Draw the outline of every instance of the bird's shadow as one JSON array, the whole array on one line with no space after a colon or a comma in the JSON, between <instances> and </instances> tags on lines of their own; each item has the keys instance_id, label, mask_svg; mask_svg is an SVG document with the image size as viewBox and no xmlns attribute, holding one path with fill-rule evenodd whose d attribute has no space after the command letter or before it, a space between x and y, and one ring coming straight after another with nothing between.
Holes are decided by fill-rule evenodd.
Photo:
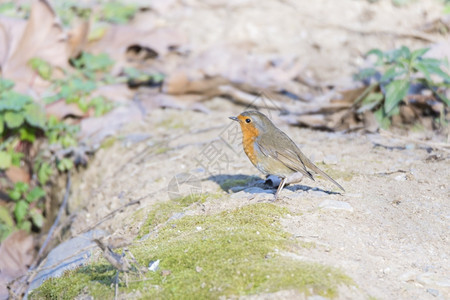
<instances>
[{"instance_id":1,"label":"bird's shadow","mask_svg":"<svg viewBox=\"0 0 450 300\"><path fill-rule=\"evenodd\" d=\"M280 181L274 180L272 176L264 180L260 177L240 174L234 175L224 174L219 175L214 175L207 178L209 180L216 182L220 186L222 190L228 193L232 193L247 189L252 187L256 187L260 188L264 190L271 190L275 194L278 187ZM323 189L317 187L313 187L297 184L291 184L283 188L287 189L293 192L302 191L318 191L333 195L337 194L341 195L341 193ZM261 191L249 189L248 192L253 194L256 193L260 193Z\"/></svg>"}]
</instances>

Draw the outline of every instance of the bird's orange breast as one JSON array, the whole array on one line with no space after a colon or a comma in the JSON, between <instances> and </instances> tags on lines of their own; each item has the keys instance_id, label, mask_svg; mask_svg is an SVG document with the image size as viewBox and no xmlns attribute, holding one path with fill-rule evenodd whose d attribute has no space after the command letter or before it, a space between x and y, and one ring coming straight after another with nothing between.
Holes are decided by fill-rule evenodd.
<instances>
[{"instance_id":1,"label":"bird's orange breast","mask_svg":"<svg viewBox=\"0 0 450 300\"><path fill-rule=\"evenodd\" d=\"M247 125L248 126L241 126L243 137L243 147L246 154L249 158L252 163L256 166L258 162L257 159L257 154L255 151L254 143L259 134L259 132L257 128L256 127Z\"/></svg>"}]
</instances>

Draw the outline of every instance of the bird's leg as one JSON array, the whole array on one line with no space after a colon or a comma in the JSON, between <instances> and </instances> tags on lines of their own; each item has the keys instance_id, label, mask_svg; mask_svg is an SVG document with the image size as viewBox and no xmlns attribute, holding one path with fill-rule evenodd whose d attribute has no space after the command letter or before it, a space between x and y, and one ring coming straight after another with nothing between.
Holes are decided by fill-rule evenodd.
<instances>
[{"instance_id":1,"label":"bird's leg","mask_svg":"<svg viewBox=\"0 0 450 300\"><path fill-rule=\"evenodd\" d=\"M285 185L287 178L283 178L281 181L275 194L274 201L276 201L278 197L279 194Z\"/></svg>"}]
</instances>

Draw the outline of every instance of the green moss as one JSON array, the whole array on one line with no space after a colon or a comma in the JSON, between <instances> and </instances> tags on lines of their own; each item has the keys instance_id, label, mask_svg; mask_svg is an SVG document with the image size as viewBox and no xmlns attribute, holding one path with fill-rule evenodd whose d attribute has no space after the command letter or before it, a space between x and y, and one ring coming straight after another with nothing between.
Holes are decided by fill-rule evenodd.
<instances>
[{"instance_id":1,"label":"green moss","mask_svg":"<svg viewBox=\"0 0 450 300\"><path fill-rule=\"evenodd\" d=\"M160 271L146 273L143 278L132 274L127 288L123 283L119 292L124 295L138 291L140 296L147 299L208 299L223 296L244 295L271 292L286 289L294 289L307 294L313 293L329 297L335 297L339 284L351 284L351 280L336 269L318 264L300 261L279 254L290 249L298 249L298 243L282 230L279 221L281 217L287 213L287 209L271 203L259 203L212 215L188 216L172 221L160 228L157 235L142 242L138 242L129 249L141 265L148 265L151 260L160 260ZM76 271L62 278L48 281L35 293L43 298L50 298L55 294L54 290L60 291L71 290L70 297L81 292L81 286L88 286L88 293L95 297L100 290L99 284L109 289L102 297L111 297L114 289L110 287L115 273L97 264Z\"/></svg>"},{"instance_id":2,"label":"green moss","mask_svg":"<svg viewBox=\"0 0 450 300\"><path fill-rule=\"evenodd\" d=\"M168 118L156 124L157 127L161 127L167 129L178 129L186 127L186 126L181 120L174 118Z\"/></svg>"},{"instance_id":3,"label":"green moss","mask_svg":"<svg viewBox=\"0 0 450 300\"><path fill-rule=\"evenodd\" d=\"M112 147L118 139L114 136L110 136L110 137L105 138L101 144L100 148L106 149Z\"/></svg>"},{"instance_id":4,"label":"green moss","mask_svg":"<svg viewBox=\"0 0 450 300\"><path fill-rule=\"evenodd\" d=\"M159 147L161 148L156 148L155 150L155 154L162 154L167 152L172 149L168 147Z\"/></svg>"},{"instance_id":5,"label":"green moss","mask_svg":"<svg viewBox=\"0 0 450 300\"><path fill-rule=\"evenodd\" d=\"M219 195L204 193L199 194L192 194L175 199L165 202L157 203L153 208L148 215L145 224L141 228L138 238L140 238L147 233L156 226L163 223L169 219L173 214L183 212L184 208L196 202L200 203L204 203L208 198L217 198Z\"/></svg>"},{"instance_id":6,"label":"green moss","mask_svg":"<svg viewBox=\"0 0 450 300\"><path fill-rule=\"evenodd\" d=\"M114 289L109 288L113 283L116 271L113 267L103 262L103 264L96 264L86 267L78 268L80 269L65 272L61 278L55 278L45 281L38 289L33 291L30 296L30 299L72 299L81 294L86 287L88 287L88 293L98 299L107 298L112 299L114 294Z\"/></svg>"}]
</instances>

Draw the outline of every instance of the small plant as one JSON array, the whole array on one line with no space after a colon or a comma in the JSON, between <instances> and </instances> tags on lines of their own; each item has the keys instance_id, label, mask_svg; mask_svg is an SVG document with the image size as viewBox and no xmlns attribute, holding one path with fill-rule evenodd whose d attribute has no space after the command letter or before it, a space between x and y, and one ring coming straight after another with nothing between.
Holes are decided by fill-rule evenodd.
<instances>
[{"instance_id":1,"label":"small plant","mask_svg":"<svg viewBox=\"0 0 450 300\"><path fill-rule=\"evenodd\" d=\"M10 198L14 201L14 214L17 228L25 230L30 231L32 225L36 226L37 228L41 228L43 224L44 220L42 210L39 206L37 200L45 196L45 191L41 188L37 186L31 189L30 189L29 185L23 182L17 182L14 186L12 190L10 190L8 194Z\"/></svg>"},{"instance_id":2,"label":"small plant","mask_svg":"<svg viewBox=\"0 0 450 300\"><path fill-rule=\"evenodd\" d=\"M76 68L72 72L62 79L52 79L46 75L52 73L46 68L47 62L39 60L30 61L30 64L37 73L44 79L51 81L53 85L52 89L56 91L53 95L44 99L47 104L61 99L65 99L66 103L75 103L85 113L92 109L95 116L100 116L110 111L115 106L103 97L99 96L95 97L91 97L91 93L100 86L105 84L115 82L108 72L114 62L105 54L94 55L87 53L83 53L78 59L71 60L72 65ZM40 70L45 70L43 75Z\"/></svg>"},{"instance_id":3,"label":"small plant","mask_svg":"<svg viewBox=\"0 0 450 300\"><path fill-rule=\"evenodd\" d=\"M41 199L45 196L44 187L56 170L66 171L72 168L74 162L67 155L60 158L57 152L66 148L78 146L75 136L78 130L77 126L65 124L54 117L47 117L44 108L34 102L29 96L13 91L14 82L0 78L0 172L8 174L8 170L20 169L23 174L33 174L32 179L22 179L13 185L5 180L1 184L11 200L10 204L0 207L0 241L7 237L10 233L17 229L22 229L30 231L33 227L38 229L42 227L44 219ZM42 155L41 150L37 156L31 156L29 150L37 139L46 139L48 144L52 144L53 153L48 151L47 155ZM36 60L29 64L38 69L42 62ZM47 74L46 67L40 70Z\"/></svg>"},{"instance_id":4,"label":"small plant","mask_svg":"<svg viewBox=\"0 0 450 300\"><path fill-rule=\"evenodd\" d=\"M390 126L390 120L392 116L399 114L399 107L404 99L411 93L416 93L424 89L429 89L437 100L443 102L445 106L450 106L450 101L445 95L444 90L450 87L450 76L442 70L442 66L448 66L448 62L431 58L425 58L424 55L428 52L428 48L412 51L403 45L401 48L391 51L383 52L379 49L375 49L368 52L366 56L374 55L378 58L374 68L370 68L364 69L354 76L354 80L362 80L370 85L361 96L357 100L355 104L359 105L358 113L361 113L368 110L375 110L374 115L382 128L386 128Z\"/></svg>"}]
</instances>

